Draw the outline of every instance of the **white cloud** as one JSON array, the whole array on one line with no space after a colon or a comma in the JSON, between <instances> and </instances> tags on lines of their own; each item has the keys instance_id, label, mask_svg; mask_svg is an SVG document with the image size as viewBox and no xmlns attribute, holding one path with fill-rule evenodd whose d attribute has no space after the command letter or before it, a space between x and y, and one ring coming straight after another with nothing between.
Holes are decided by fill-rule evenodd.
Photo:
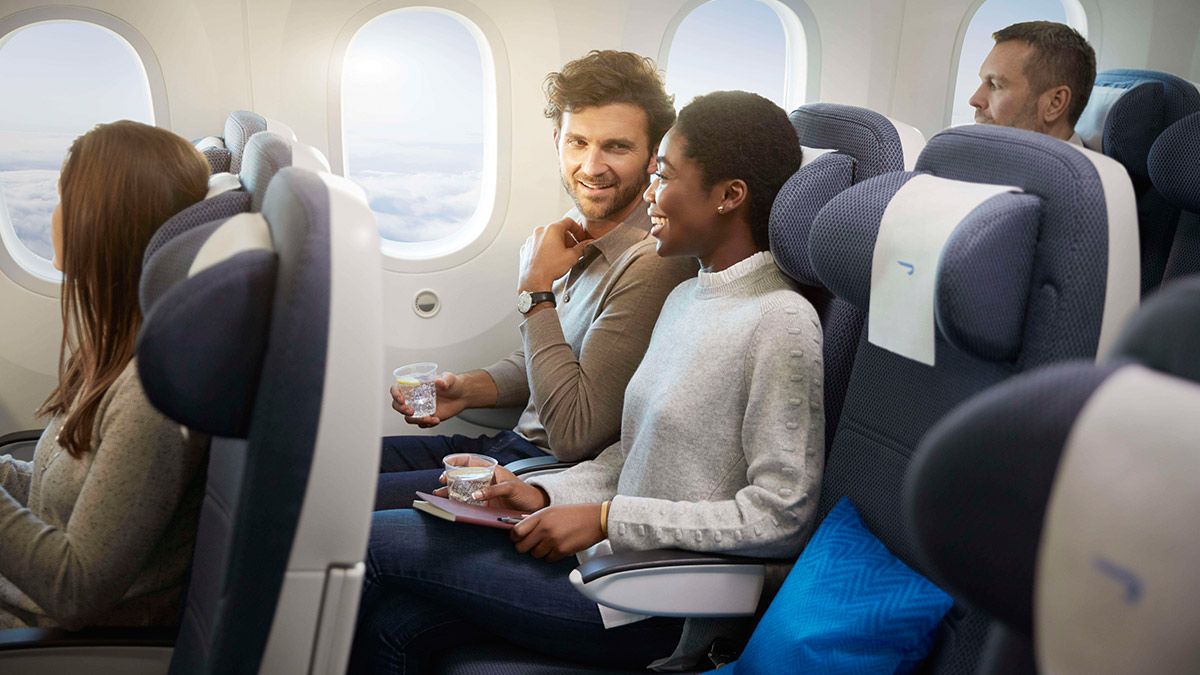
<instances>
[{"instance_id":1,"label":"white cloud","mask_svg":"<svg viewBox=\"0 0 1200 675\"><path fill-rule=\"evenodd\" d=\"M9 218L20 240L34 253L46 259L51 259L53 254L50 231L51 214L58 201L57 184L59 171L55 170L36 169L19 171L0 171L0 187Z\"/></svg>"},{"instance_id":2,"label":"white cloud","mask_svg":"<svg viewBox=\"0 0 1200 675\"><path fill-rule=\"evenodd\" d=\"M67 151L77 135L72 134L6 131L0 130L0 171L11 171L29 169L48 169L57 171L61 167Z\"/></svg>"},{"instance_id":3,"label":"white cloud","mask_svg":"<svg viewBox=\"0 0 1200 675\"><path fill-rule=\"evenodd\" d=\"M429 241L447 236L464 226L478 208L482 178L480 172L429 172L401 173L378 171L356 171L349 176L366 191L371 208L376 214L381 236L394 241L414 242Z\"/></svg>"}]
</instances>

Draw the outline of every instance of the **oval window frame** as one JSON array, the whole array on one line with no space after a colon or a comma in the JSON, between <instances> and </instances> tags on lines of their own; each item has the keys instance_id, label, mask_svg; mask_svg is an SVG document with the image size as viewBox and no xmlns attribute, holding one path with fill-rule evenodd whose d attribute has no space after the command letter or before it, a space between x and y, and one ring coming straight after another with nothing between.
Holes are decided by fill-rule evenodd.
<instances>
[{"instance_id":1,"label":"oval window frame","mask_svg":"<svg viewBox=\"0 0 1200 675\"><path fill-rule=\"evenodd\" d=\"M755 0L763 3L775 12L783 27L785 38L785 69L784 108L788 113L807 102L820 100L821 48L819 26L815 15L803 0ZM687 0L672 17L665 30L658 54L658 65L661 72L668 73L670 68L669 56L675 37L682 22L696 9L710 0ZM802 44L806 60L804 92L796 91L793 69L794 59L790 58L796 43Z\"/></svg>"},{"instance_id":2,"label":"oval window frame","mask_svg":"<svg viewBox=\"0 0 1200 675\"><path fill-rule=\"evenodd\" d=\"M111 14L95 9L72 6L48 6L21 10L0 18L0 44L16 33L37 24L60 21L74 21L92 24L109 31L125 41L138 57L147 80L154 125L163 128L170 128L170 117L166 87L160 63L148 40L133 26ZM0 218L0 273L31 292L45 297L59 298L62 276L50 263L28 249L18 238L5 206Z\"/></svg>"},{"instance_id":3,"label":"oval window frame","mask_svg":"<svg viewBox=\"0 0 1200 675\"><path fill-rule=\"evenodd\" d=\"M387 14L405 10L438 11L457 19L474 36L479 47L484 81L484 151L480 200L471 221L454 234L433 241L408 243L381 239L383 266L386 270L404 273L419 273L441 271L461 265L478 256L494 242L502 230L509 202L512 160L510 135L498 133L502 129L511 129L511 86L507 53L500 31L488 15L475 5L459 0L440 0L436 3L401 0L390 0L373 4L357 12L347 21L336 41L329 71L328 103L330 160L333 172L346 177L347 162L343 123L342 76L349 46L360 30L373 20ZM510 170L502 173L501 166Z\"/></svg>"}]
</instances>

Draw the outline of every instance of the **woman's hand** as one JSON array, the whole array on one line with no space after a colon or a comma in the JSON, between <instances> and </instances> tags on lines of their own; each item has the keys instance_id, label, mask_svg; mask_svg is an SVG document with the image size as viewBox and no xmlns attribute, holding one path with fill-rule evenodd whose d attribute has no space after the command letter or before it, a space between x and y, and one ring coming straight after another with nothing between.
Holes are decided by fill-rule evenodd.
<instances>
[{"instance_id":1,"label":"woman's hand","mask_svg":"<svg viewBox=\"0 0 1200 675\"><path fill-rule=\"evenodd\" d=\"M527 484L507 469L497 466L493 475L493 483L472 494L472 499L484 501L488 507L515 510L531 513L547 506L550 500L545 492L534 486ZM448 497L448 488L440 488L433 493L438 496ZM444 473L439 478L443 484L447 481Z\"/></svg>"},{"instance_id":2,"label":"woman's hand","mask_svg":"<svg viewBox=\"0 0 1200 675\"><path fill-rule=\"evenodd\" d=\"M601 504L573 504L547 507L527 517L511 530L510 536L515 543L517 551L530 554L537 558L544 558L549 562L555 562L592 546L606 538L600 527Z\"/></svg>"}]
</instances>

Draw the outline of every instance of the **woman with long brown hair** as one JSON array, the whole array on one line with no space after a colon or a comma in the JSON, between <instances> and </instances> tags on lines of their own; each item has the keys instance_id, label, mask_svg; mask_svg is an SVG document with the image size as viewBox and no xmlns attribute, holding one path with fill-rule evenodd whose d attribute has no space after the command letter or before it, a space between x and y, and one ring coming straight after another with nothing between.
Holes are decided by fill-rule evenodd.
<instances>
[{"instance_id":1,"label":"woman with long brown hair","mask_svg":"<svg viewBox=\"0 0 1200 675\"><path fill-rule=\"evenodd\" d=\"M184 580L190 561L203 486L206 445L154 410L143 393L134 362L135 341L142 319L137 296L144 250L155 230L172 215L205 197L209 170L206 161L187 141L165 130L129 121L101 125L74 140L59 179L60 202L53 214L54 265L63 272L62 297L63 330L58 384L38 412L50 418L30 463L0 455L0 627L170 624L177 621Z\"/></svg>"}]
</instances>

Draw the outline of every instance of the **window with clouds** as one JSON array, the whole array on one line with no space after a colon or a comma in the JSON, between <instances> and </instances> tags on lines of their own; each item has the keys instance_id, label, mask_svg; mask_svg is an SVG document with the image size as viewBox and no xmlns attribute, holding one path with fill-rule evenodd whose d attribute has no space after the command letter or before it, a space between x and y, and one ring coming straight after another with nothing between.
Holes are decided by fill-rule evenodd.
<instances>
[{"instance_id":1,"label":"window with clouds","mask_svg":"<svg viewBox=\"0 0 1200 675\"><path fill-rule=\"evenodd\" d=\"M1086 38L1087 34L1086 18L1081 5L1075 0L987 0L977 8L963 36L960 52L955 90L951 105L951 126L974 123L974 109L968 102L980 85L979 70L995 43L991 34L1014 23L1039 20L1066 23L1076 29Z\"/></svg>"},{"instance_id":2,"label":"window with clouds","mask_svg":"<svg viewBox=\"0 0 1200 675\"><path fill-rule=\"evenodd\" d=\"M5 95L0 110L0 195L5 213L19 241L35 254L49 261L53 255L50 234L51 214L58 200L57 184L60 167L73 140L96 124L124 119L154 124L154 117L149 83L144 66L133 47L122 37L104 27L80 20L36 22L0 37L0 77Z\"/></svg>"},{"instance_id":3,"label":"window with clouds","mask_svg":"<svg viewBox=\"0 0 1200 675\"><path fill-rule=\"evenodd\" d=\"M806 71L806 52L803 30L793 12L784 5L773 0L710 0L690 11L679 25L671 41L666 74L668 91L674 94L677 108L682 108L696 96L716 90L744 90L760 94L787 110L803 102ZM794 27L789 32L785 27L784 18Z\"/></svg>"},{"instance_id":4,"label":"window with clouds","mask_svg":"<svg viewBox=\"0 0 1200 675\"><path fill-rule=\"evenodd\" d=\"M452 236L473 221L480 206L483 176L485 114L484 67L480 41L463 16L431 9L404 9L381 15L364 25L353 37L345 57L342 78L342 130L347 176L365 189L383 239L398 242L428 242Z\"/></svg>"}]
</instances>

